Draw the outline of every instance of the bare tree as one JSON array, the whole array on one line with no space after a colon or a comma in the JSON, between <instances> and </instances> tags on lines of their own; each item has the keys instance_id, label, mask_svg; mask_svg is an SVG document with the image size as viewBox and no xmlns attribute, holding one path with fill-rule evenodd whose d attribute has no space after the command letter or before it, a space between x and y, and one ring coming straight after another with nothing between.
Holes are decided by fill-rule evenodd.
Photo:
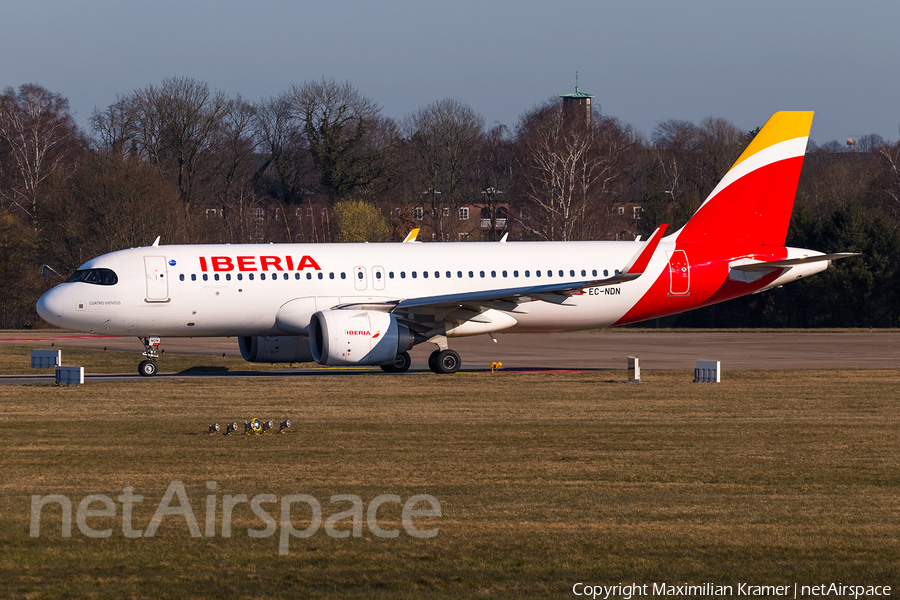
<instances>
[{"instance_id":1,"label":"bare tree","mask_svg":"<svg viewBox=\"0 0 900 600\"><path fill-rule=\"evenodd\" d=\"M900 210L900 141L892 145L884 143L874 149L880 160L880 168L873 182L873 186L877 195L889 200L892 213L897 214Z\"/></svg>"},{"instance_id":2,"label":"bare tree","mask_svg":"<svg viewBox=\"0 0 900 600\"><path fill-rule=\"evenodd\" d=\"M423 216L438 238L445 241L460 229L459 209L461 204L471 202L478 191L474 168L478 162L484 134L484 120L467 105L452 99L445 99L433 103L410 114L403 121L402 130L406 139L411 162L413 202L424 207Z\"/></svg>"},{"instance_id":3,"label":"bare tree","mask_svg":"<svg viewBox=\"0 0 900 600\"><path fill-rule=\"evenodd\" d=\"M102 111L95 107L89 121L91 128L94 133L94 142L102 150L122 156L136 155L138 151L135 138L137 133L138 117L133 96L117 96L117 100Z\"/></svg>"},{"instance_id":4,"label":"bare tree","mask_svg":"<svg viewBox=\"0 0 900 600\"><path fill-rule=\"evenodd\" d=\"M634 136L614 119L601 117L597 112L590 119L570 118L559 102L555 100L536 108L523 116L517 129L518 164L521 172L517 182L519 200L523 200L529 211L520 221L527 232L538 239L561 240L589 239L608 234L610 206L622 197L624 181L628 179L625 159L636 144Z\"/></svg>"},{"instance_id":5,"label":"bare tree","mask_svg":"<svg viewBox=\"0 0 900 600\"><path fill-rule=\"evenodd\" d=\"M482 206L482 212L486 211L489 216L489 224L486 237L492 240L508 230L509 216L509 205L515 165L515 147L507 129L503 124L499 124L487 131L482 144L479 159L474 170L477 186L480 192L479 202Z\"/></svg>"},{"instance_id":6,"label":"bare tree","mask_svg":"<svg viewBox=\"0 0 900 600\"><path fill-rule=\"evenodd\" d=\"M0 174L6 182L0 184L0 198L10 205L21 211L36 225L39 194L39 188L52 176L63 171L72 171L78 156L83 155L84 141L69 111L68 99L34 84L24 84L17 91L10 87L5 89L0 98L0 144L4 147L6 156L5 165Z\"/></svg>"},{"instance_id":7,"label":"bare tree","mask_svg":"<svg viewBox=\"0 0 900 600\"><path fill-rule=\"evenodd\" d=\"M163 81L159 87L152 85L134 92L132 101L137 114L135 139L138 147L177 186L185 211L189 212L194 198L195 186L201 177L201 167L230 104L228 99L223 92L211 92L207 84L188 78L171 78Z\"/></svg>"},{"instance_id":8,"label":"bare tree","mask_svg":"<svg viewBox=\"0 0 900 600\"><path fill-rule=\"evenodd\" d=\"M287 204L301 203L312 187L318 185L317 175L308 143L304 136L304 124L293 111L293 103L291 94L283 94L262 101L256 105L256 135L260 146L267 156L265 168L271 167L276 174L277 188L272 190L272 195Z\"/></svg>"},{"instance_id":9,"label":"bare tree","mask_svg":"<svg viewBox=\"0 0 900 600\"><path fill-rule=\"evenodd\" d=\"M97 255L116 250L150 244L156 236L161 236L168 243L184 242L184 218L176 190L164 180L156 168L136 157L122 157L113 153L97 152L82 162L70 178L56 185L48 195L41 217L47 230L41 244L42 252L59 272L72 271L85 261Z\"/></svg>"},{"instance_id":10,"label":"bare tree","mask_svg":"<svg viewBox=\"0 0 900 600\"><path fill-rule=\"evenodd\" d=\"M210 145L210 154L212 178L211 186L215 199L211 211L212 219L207 218L207 223L220 224L219 240L238 243L252 241L247 225L250 208L256 204L254 185L265 168L256 158L257 143L255 138L257 120L254 107L239 96L227 103L219 125L213 133Z\"/></svg>"},{"instance_id":11,"label":"bare tree","mask_svg":"<svg viewBox=\"0 0 900 600\"><path fill-rule=\"evenodd\" d=\"M380 131L391 124L380 116L380 108L376 103L358 92L349 82L340 83L324 79L293 86L289 92L294 112L303 123L305 136L314 162L320 173L320 182L322 190L332 201L363 192L380 178L385 176L385 155L389 147Z\"/></svg>"}]
</instances>

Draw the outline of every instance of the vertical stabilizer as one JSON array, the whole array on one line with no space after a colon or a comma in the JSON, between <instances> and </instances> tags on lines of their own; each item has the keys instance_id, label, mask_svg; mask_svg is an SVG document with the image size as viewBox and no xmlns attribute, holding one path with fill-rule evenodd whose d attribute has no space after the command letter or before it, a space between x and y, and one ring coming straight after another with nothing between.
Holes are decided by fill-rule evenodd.
<instances>
[{"instance_id":1,"label":"vertical stabilizer","mask_svg":"<svg viewBox=\"0 0 900 600\"><path fill-rule=\"evenodd\" d=\"M814 112L808 111L785 111L774 114L751 142L744 152L685 226L676 234L678 242L720 244L743 242L763 245L784 246Z\"/></svg>"}]
</instances>

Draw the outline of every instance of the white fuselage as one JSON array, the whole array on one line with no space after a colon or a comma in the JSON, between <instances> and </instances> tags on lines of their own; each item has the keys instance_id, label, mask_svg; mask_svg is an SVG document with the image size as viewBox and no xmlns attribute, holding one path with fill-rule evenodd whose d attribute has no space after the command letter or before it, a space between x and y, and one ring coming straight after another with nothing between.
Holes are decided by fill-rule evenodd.
<instances>
[{"instance_id":1,"label":"white fuselage","mask_svg":"<svg viewBox=\"0 0 900 600\"><path fill-rule=\"evenodd\" d=\"M70 329L115 335L206 336L265 336L303 333L297 313L279 320L279 310L293 300L311 313L338 305L366 303L601 279L613 276L639 250L641 242L518 242L506 243L185 245L144 247L110 253L88 261L81 269L111 269L118 277L116 285L99 285L82 281L61 284L42 297L39 310L48 321ZM591 288L560 305L542 301L526 302L512 313L514 319L503 323L504 330L520 332L561 331L610 326L622 317L666 267L672 243L663 239L644 276L634 281L607 287Z\"/></svg>"}]
</instances>

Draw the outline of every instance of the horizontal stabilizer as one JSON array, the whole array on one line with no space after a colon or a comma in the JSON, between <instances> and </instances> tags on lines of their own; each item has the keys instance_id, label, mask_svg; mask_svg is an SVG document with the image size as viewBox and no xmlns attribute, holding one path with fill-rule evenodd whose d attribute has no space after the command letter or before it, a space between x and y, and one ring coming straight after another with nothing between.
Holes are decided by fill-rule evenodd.
<instances>
[{"instance_id":1,"label":"horizontal stabilizer","mask_svg":"<svg viewBox=\"0 0 900 600\"><path fill-rule=\"evenodd\" d=\"M736 265L731 267L731 270L752 272L757 271L768 271L775 268L783 268L817 262L835 260L859 255L859 253L834 253L832 254L823 254L800 258L755 263L743 265Z\"/></svg>"}]
</instances>

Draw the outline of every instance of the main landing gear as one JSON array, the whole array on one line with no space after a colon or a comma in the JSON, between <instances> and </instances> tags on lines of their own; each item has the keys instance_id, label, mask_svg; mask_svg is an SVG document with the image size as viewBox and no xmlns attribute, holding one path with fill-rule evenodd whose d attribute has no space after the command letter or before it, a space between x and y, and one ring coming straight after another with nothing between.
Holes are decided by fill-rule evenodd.
<instances>
[{"instance_id":1,"label":"main landing gear","mask_svg":"<svg viewBox=\"0 0 900 600\"><path fill-rule=\"evenodd\" d=\"M141 376L148 377L155 376L159 370L155 360L160 356L158 350L160 343L160 338L157 336L149 336L144 338L140 338L146 350L141 354L148 359L139 363L138 372Z\"/></svg>"},{"instance_id":2,"label":"main landing gear","mask_svg":"<svg viewBox=\"0 0 900 600\"><path fill-rule=\"evenodd\" d=\"M440 374L452 374L458 372L461 367L461 359L459 355L456 351L449 349L437 349L429 356L428 363L429 368L435 373Z\"/></svg>"},{"instance_id":3,"label":"main landing gear","mask_svg":"<svg viewBox=\"0 0 900 600\"><path fill-rule=\"evenodd\" d=\"M428 361L429 368L435 373L440 374L452 374L458 372L461 366L461 360L458 353L447 348L443 349L439 348L430 355ZM405 372L410 368L411 360L407 352L402 352L395 357L393 362L381 365L381 369L388 373L401 373Z\"/></svg>"}]
</instances>

